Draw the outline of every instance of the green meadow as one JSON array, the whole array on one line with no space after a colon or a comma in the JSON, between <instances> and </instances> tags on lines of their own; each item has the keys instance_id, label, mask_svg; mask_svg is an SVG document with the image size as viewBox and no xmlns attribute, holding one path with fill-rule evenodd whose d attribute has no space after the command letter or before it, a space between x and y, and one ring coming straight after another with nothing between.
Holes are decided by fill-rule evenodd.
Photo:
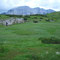
<instances>
[{"instance_id":1,"label":"green meadow","mask_svg":"<svg viewBox=\"0 0 60 60\"><path fill-rule=\"evenodd\" d=\"M59 43L60 41L60 23L55 17L55 21L53 22L48 22L44 20L48 19L52 19L54 17L50 18L51 17L48 18L44 16L41 16L42 21L40 21L40 17L38 15L36 19L36 16L32 17L34 16L31 16L27 18L28 21L24 23L18 24L16 24L9 26L0 25L0 60L60 60L60 44L56 44L56 41L55 44L51 43L50 44L46 43L43 43L42 40L43 37L44 41L46 41L46 37L49 41L49 38L54 38L52 37L56 38L57 41L59 38ZM35 23L32 21L36 20L34 21L38 20L38 23Z\"/></svg>"}]
</instances>

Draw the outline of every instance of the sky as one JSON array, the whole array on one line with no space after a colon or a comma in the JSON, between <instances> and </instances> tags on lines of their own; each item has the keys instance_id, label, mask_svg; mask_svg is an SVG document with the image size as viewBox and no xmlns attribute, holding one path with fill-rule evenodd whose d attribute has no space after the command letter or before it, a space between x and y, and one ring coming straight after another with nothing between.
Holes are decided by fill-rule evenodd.
<instances>
[{"instance_id":1,"label":"sky","mask_svg":"<svg viewBox=\"0 0 60 60\"><path fill-rule=\"evenodd\" d=\"M0 11L2 9L6 9L6 10L14 8L20 6L28 6L32 8L37 7L38 7L46 9L52 9L58 11L60 11L60 0L0 0Z\"/></svg>"}]
</instances>

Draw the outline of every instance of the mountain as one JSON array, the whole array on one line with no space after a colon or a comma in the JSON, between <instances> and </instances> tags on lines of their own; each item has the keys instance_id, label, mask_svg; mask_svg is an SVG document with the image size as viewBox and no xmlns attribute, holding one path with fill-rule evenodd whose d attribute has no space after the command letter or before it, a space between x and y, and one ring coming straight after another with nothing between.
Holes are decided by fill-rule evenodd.
<instances>
[{"instance_id":1,"label":"mountain","mask_svg":"<svg viewBox=\"0 0 60 60\"><path fill-rule=\"evenodd\" d=\"M4 12L7 12L9 10L1 9L0 10L0 14Z\"/></svg>"},{"instance_id":2,"label":"mountain","mask_svg":"<svg viewBox=\"0 0 60 60\"><path fill-rule=\"evenodd\" d=\"M11 9L8 11L2 14L6 14L17 15L26 15L39 14L45 14L55 12L55 11L50 9L46 10L42 8L37 7L35 8L31 8L27 6L22 6L15 8Z\"/></svg>"}]
</instances>

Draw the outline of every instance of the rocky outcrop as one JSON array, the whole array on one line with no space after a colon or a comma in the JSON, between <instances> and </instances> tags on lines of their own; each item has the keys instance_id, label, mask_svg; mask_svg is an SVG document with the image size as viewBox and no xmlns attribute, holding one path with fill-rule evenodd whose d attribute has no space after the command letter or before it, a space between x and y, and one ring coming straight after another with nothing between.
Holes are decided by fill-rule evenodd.
<instances>
[{"instance_id":1,"label":"rocky outcrop","mask_svg":"<svg viewBox=\"0 0 60 60\"><path fill-rule=\"evenodd\" d=\"M24 23L24 19L22 18L9 18L11 19L3 20L4 21L0 20L0 24L6 25L10 25L18 23Z\"/></svg>"}]
</instances>

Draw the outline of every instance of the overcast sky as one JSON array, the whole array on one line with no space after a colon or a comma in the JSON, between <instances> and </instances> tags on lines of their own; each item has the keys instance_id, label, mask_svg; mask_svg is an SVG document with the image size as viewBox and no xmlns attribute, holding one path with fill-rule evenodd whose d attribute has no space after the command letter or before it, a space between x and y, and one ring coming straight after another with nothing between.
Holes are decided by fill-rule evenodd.
<instances>
[{"instance_id":1,"label":"overcast sky","mask_svg":"<svg viewBox=\"0 0 60 60\"><path fill-rule=\"evenodd\" d=\"M34 7L38 7L48 9L53 9L59 11L60 11L60 0L0 0L0 9L9 9L19 6L28 6L34 8Z\"/></svg>"}]
</instances>

